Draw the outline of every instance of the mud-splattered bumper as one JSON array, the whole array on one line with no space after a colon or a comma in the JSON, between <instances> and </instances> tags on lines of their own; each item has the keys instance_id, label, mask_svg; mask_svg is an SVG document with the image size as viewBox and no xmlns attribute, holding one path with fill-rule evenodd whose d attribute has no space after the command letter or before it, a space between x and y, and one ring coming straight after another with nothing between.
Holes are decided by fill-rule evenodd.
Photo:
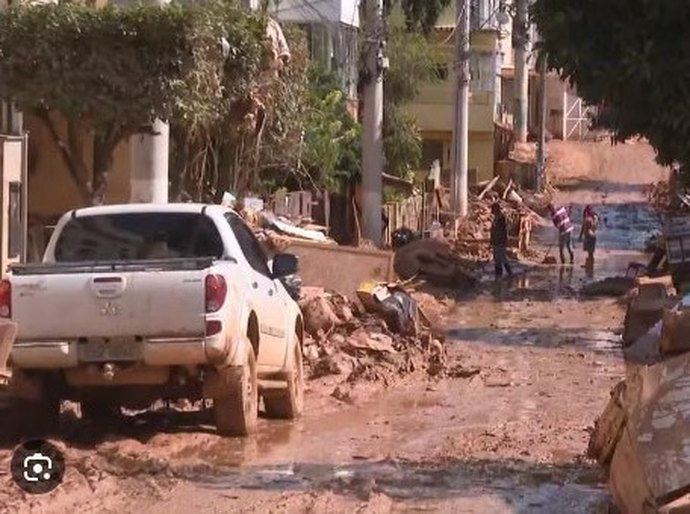
<instances>
[{"instance_id":1,"label":"mud-splattered bumper","mask_svg":"<svg viewBox=\"0 0 690 514\"><path fill-rule=\"evenodd\" d=\"M67 341L15 342L10 358L13 366L23 369L57 369L72 368L87 364L114 362L135 362L150 366L178 366L221 363L228 354L230 349L224 333L208 337L168 338L155 338L138 341L130 348L131 355L114 355L111 359L106 351L102 356L94 357L84 350L84 345L89 343Z\"/></svg>"}]
</instances>

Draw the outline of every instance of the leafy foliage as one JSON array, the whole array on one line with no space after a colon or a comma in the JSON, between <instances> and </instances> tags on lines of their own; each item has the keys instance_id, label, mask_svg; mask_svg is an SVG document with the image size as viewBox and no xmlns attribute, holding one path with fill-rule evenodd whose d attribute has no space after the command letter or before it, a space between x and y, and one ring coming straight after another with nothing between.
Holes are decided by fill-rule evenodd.
<instances>
[{"instance_id":1,"label":"leafy foliage","mask_svg":"<svg viewBox=\"0 0 690 514\"><path fill-rule=\"evenodd\" d=\"M310 73L309 111L305 127L304 153L303 158L305 163L312 172L318 171L319 181L328 189L334 191L351 180L359 173L361 153L360 146L361 128L348 112L344 93L340 90L337 78L331 73L325 72L314 66Z\"/></svg>"},{"instance_id":2,"label":"leafy foliage","mask_svg":"<svg viewBox=\"0 0 690 514\"><path fill-rule=\"evenodd\" d=\"M0 13L0 89L3 99L14 101L22 111L36 114L45 122L86 202L97 203L103 200L114 150L118 143L158 118L165 120L173 118L181 120L194 130L216 123L235 107L235 102L247 95L261 65L263 33L263 22L253 15L220 2L172 4L164 8L139 6L120 8L111 6L99 9L72 4L9 7ZM94 160L92 167L83 162L85 134L93 140ZM66 142L58 129L55 114L66 120L68 126ZM225 58L219 41L224 36L229 44L230 54Z\"/></svg>"},{"instance_id":3,"label":"leafy foliage","mask_svg":"<svg viewBox=\"0 0 690 514\"><path fill-rule=\"evenodd\" d=\"M620 141L636 135L644 135L656 149L659 161L666 165L680 164L683 169L690 172L690 113L688 71L690 67L690 43L683 36L690 28L690 2L634 0L579 1L573 0L537 0L533 10L533 15L543 39L541 50L548 53L549 66L571 82L585 101L602 106L600 122L614 131L616 138Z\"/></svg>"},{"instance_id":4,"label":"leafy foliage","mask_svg":"<svg viewBox=\"0 0 690 514\"><path fill-rule=\"evenodd\" d=\"M407 179L411 179L415 171L419 168L422 157L421 138L416 123L416 119L399 106L389 104L384 124L383 136L386 166L394 175Z\"/></svg>"},{"instance_id":5,"label":"leafy foliage","mask_svg":"<svg viewBox=\"0 0 690 514\"><path fill-rule=\"evenodd\" d=\"M405 16L405 20L406 26L409 31L422 33L428 35L434 27L439 17L445 8L451 5L452 0L388 0L386 7L390 10L399 4Z\"/></svg>"},{"instance_id":6,"label":"leafy foliage","mask_svg":"<svg viewBox=\"0 0 690 514\"><path fill-rule=\"evenodd\" d=\"M421 164L421 140L416 124L415 118L405 113L403 106L416 98L422 85L437 80L436 65L441 59L441 51L421 33L408 30L404 16L393 11L387 19L388 35L388 53L390 60L390 67L385 76L384 85L384 146L386 161L386 169L391 173L407 179Z\"/></svg>"}]
</instances>

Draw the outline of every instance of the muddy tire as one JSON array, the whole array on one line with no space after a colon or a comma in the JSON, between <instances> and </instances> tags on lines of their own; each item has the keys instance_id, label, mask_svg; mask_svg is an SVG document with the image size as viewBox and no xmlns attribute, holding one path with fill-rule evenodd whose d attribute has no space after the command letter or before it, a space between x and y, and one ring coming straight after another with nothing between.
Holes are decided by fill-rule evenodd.
<instances>
[{"instance_id":1,"label":"muddy tire","mask_svg":"<svg viewBox=\"0 0 690 514\"><path fill-rule=\"evenodd\" d=\"M298 418L302 414L304 402L304 370L302 353L300 344L295 344L293 352L294 354L294 363L292 369L288 372L286 388L283 390L272 391L268 394L264 396L264 403L266 414L269 418L290 420Z\"/></svg>"},{"instance_id":2,"label":"muddy tire","mask_svg":"<svg viewBox=\"0 0 690 514\"><path fill-rule=\"evenodd\" d=\"M256 357L252 345L247 345L246 364L239 370L231 368L222 370L225 385L224 395L213 398L214 416L218 432L223 435L232 436L247 436L255 431L258 417L258 385L256 363Z\"/></svg>"}]
</instances>

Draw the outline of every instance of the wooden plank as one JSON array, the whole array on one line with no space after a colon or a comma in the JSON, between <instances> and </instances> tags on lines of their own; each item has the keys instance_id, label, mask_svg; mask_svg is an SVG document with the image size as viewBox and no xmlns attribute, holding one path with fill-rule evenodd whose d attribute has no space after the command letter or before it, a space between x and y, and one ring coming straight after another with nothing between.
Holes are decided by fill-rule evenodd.
<instances>
[{"instance_id":1,"label":"wooden plank","mask_svg":"<svg viewBox=\"0 0 690 514\"><path fill-rule=\"evenodd\" d=\"M498 181L500 177L496 175L487 185L478 196L478 200L482 200L486 193L490 191L495 185Z\"/></svg>"}]
</instances>

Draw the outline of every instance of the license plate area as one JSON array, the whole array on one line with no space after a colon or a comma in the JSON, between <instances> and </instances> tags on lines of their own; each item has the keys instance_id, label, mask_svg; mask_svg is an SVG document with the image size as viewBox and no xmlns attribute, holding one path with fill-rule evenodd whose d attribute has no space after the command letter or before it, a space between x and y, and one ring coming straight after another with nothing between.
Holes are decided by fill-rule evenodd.
<instances>
[{"instance_id":1,"label":"license plate area","mask_svg":"<svg viewBox=\"0 0 690 514\"><path fill-rule=\"evenodd\" d=\"M107 362L140 361L142 353L142 344L134 338L94 338L83 341L78 344L78 353L80 362Z\"/></svg>"}]
</instances>

